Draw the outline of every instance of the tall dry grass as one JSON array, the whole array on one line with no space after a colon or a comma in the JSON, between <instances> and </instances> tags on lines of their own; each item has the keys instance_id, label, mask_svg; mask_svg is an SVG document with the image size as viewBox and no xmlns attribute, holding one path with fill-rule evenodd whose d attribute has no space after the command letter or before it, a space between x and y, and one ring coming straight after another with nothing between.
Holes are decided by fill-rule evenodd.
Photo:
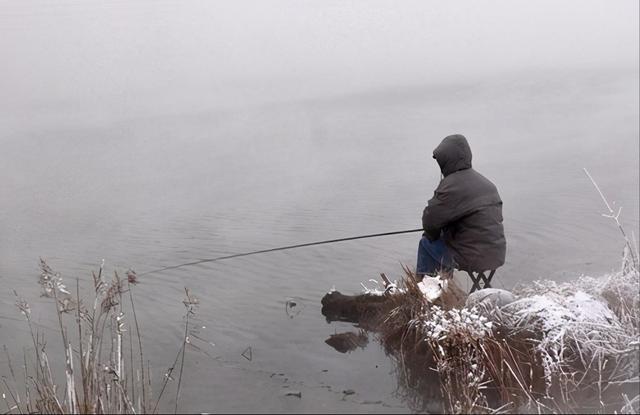
<instances>
[{"instance_id":1,"label":"tall dry grass","mask_svg":"<svg viewBox=\"0 0 640 415\"><path fill-rule=\"evenodd\" d=\"M187 299L183 301L187 308L184 339L178 353L182 358L178 366L178 358L164 375L161 391L153 396L150 363L145 357L140 325L136 311L133 291L138 282L138 278L134 271L128 271L125 278L121 278L116 271L110 279L104 275L104 260L97 274L92 272L93 294L89 301L83 301L78 280L73 294L62 280L61 275L53 270L44 260L40 258L40 284L43 296L52 300L62 344L63 356L50 356L47 347L47 340L32 320L31 309L27 301L16 293L16 305L24 317L31 336L33 354L24 350L24 372L20 378L11 368L11 383L3 377L2 396L7 408L6 413L90 413L95 414L118 413L155 413L172 378L171 373L179 367L179 379L177 383L174 412L177 412L183 373L185 351L189 342L189 319L194 315L198 300L187 290ZM64 367L64 380L57 381L54 367L61 361ZM32 369L27 361L32 359L34 365ZM72 340L78 342L73 347Z\"/></svg>"},{"instance_id":2,"label":"tall dry grass","mask_svg":"<svg viewBox=\"0 0 640 415\"><path fill-rule=\"evenodd\" d=\"M538 413L637 413L640 408L639 386L640 294L640 274L627 267L625 273L619 272L600 279L583 278L571 283L538 282L518 289L520 299L499 309L486 305L470 308L454 306L455 296L441 298L437 304L429 303L420 292L414 274L406 269L398 291L391 296L394 305L378 327L379 339L396 362L401 389L415 411L434 411L434 401L443 403L439 410L449 413L533 412ZM587 310L575 302L576 298L584 299ZM536 309L539 304L546 305L546 309Z\"/></svg>"}]
</instances>

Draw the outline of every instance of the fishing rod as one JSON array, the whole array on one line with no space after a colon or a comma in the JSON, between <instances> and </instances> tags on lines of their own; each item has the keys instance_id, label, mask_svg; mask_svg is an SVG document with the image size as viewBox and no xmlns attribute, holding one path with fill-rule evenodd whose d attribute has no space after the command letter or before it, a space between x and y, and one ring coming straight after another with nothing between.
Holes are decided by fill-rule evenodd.
<instances>
[{"instance_id":1,"label":"fishing rod","mask_svg":"<svg viewBox=\"0 0 640 415\"><path fill-rule=\"evenodd\" d=\"M349 237L336 239L305 243L274 248L260 250L217 257L214 258L202 259L191 262L160 268L142 273L137 275L141 276L164 271L205 263L252 255L258 254L292 249L311 246L361 239L385 236L419 232L424 232L423 227L418 229L415 229L399 231L380 233Z\"/></svg>"}]
</instances>

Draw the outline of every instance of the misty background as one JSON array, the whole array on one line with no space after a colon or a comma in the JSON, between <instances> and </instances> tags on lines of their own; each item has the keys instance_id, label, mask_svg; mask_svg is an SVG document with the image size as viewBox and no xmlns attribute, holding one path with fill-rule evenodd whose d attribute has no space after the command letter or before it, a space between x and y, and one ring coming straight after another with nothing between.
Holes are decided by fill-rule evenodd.
<instances>
[{"instance_id":1,"label":"misty background","mask_svg":"<svg viewBox=\"0 0 640 415\"><path fill-rule=\"evenodd\" d=\"M531 73L548 69L571 71L582 68L638 67L638 2L633 0L601 1L586 0L536 1L497 0L444 2L428 1L102 1L5 1L0 2L0 50L3 62L0 74L0 107L4 133L30 126L109 122L129 117L234 107L260 103L341 94L395 86L430 85L497 78L516 71Z\"/></svg>"},{"instance_id":2,"label":"misty background","mask_svg":"<svg viewBox=\"0 0 640 415\"><path fill-rule=\"evenodd\" d=\"M199 259L327 239L420 227L422 210L441 177L430 153L447 134L462 133L470 140L475 168L496 183L504 203L507 260L494 277L495 287L508 288L543 277L566 282L581 275L600 276L620 267L623 240L612 219L603 218L604 204L581 168L587 167L615 208L622 207L621 221L629 234L639 235L639 4L636 0L578 1L99 1L0 1L0 287L0 336L18 362L30 336L16 309L13 289L30 302L34 321L45 328L56 326L50 302L38 296L38 257L46 259L70 287L78 277L82 292L92 291L91 273L105 259L106 276L132 268L140 272ZM414 267L419 233L251 256L145 275L134 291L145 347L157 383L183 340L184 286L202 301L196 316L209 358L194 351L187 354L180 411L361 412L409 412L408 401L394 392L399 382L394 364L374 340L364 349L342 356L323 342L332 333L354 329L349 323L327 323L320 311L320 299L332 287L351 295L382 272L395 279L402 274L401 263ZM282 399L283 378L302 391L304 399ZM303 310L293 318L284 312L289 299ZM252 347L253 361L240 357L245 348ZM342 400L345 389L357 391L351 399ZM0 373L7 373L6 361L0 359ZM170 395L160 404L173 408Z\"/></svg>"}]
</instances>

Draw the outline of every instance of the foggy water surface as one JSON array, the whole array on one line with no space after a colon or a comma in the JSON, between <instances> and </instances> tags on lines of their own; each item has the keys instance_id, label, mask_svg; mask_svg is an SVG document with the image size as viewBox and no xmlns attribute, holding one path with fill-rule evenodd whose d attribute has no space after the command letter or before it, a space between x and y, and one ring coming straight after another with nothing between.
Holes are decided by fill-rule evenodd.
<instances>
[{"instance_id":1,"label":"foggy water surface","mask_svg":"<svg viewBox=\"0 0 640 415\"><path fill-rule=\"evenodd\" d=\"M0 1L0 338L15 363L32 354L30 335L15 305L14 289L31 303L33 317L53 356L60 344L51 300L38 297L38 257L43 257L73 289L77 278L84 294L92 290L91 272L104 260L107 277L131 268L141 272L195 260L286 245L420 227L422 210L439 182L439 169L430 154L445 135L466 134L472 148L474 167L497 185L503 201L508 261L496 274L494 285L500 288L545 277L565 281L583 275L599 276L619 268L623 240L582 168L587 167L611 202L623 209L621 218L628 232L638 234L638 3L633 1L547 1L389 2L64 1ZM134 292L146 358L151 362L154 396L183 342L185 286L201 301L194 320L199 337L187 351L179 411L190 412L410 412L412 400L399 385L402 374L371 336L368 346L343 355L324 343L331 334L354 329L350 324L325 322L319 301L332 287L351 295L382 273L398 279L404 265L414 266L419 234L405 234L239 258L145 275ZM174 410L175 381L160 403L163 411ZM3 353L0 375L11 371ZM283 395L288 390L301 391L301 397ZM241 356L251 347L251 360Z\"/></svg>"},{"instance_id":2,"label":"foggy water surface","mask_svg":"<svg viewBox=\"0 0 640 415\"><path fill-rule=\"evenodd\" d=\"M629 231L638 229L638 123L637 78L625 71L612 78L593 71L560 77L545 74L537 82L519 78L443 88L419 87L218 112L187 112L182 115L126 119L106 125L40 129L37 125L24 132L2 136L1 282L0 326L9 349L17 351L29 340L23 323L5 319L19 317L14 305L13 288L33 302L35 320L53 327L50 303L37 297L37 259L42 256L71 286L78 276L84 289L91 288L90 275L104 257L108 273L133 268L139 272L203 258L311 241L420 227L421 211L440 178L430 152L447 133L466 133L474 153L474 167L496 183L503 199L508 248L507 263L497 273L498 288L539 278L569 279L584 274L599 276L618 267L623 243L614 224L600 215L605 207L581 168L588 167L608 197L624 208L622 218ZM332 286L346 293L359 292L361 283L382 273L399 278L402 264L414 265L418 234L324 245L199 265L145 276L135 291L144 344L157 379L169 367L181 342L184 288L188 287L202 302L197 314L201 337L209 341L209 357L197 352L188 353L180 409L187 411L407 411L407 404L394 392L398 383L393 366L374 340L365 349L342 355L323 343L331 334L350 328L348 324L327 324L320 312L320 299ZM281 396L283 385L304 391L302 399ZM301 311L292 318L286 311L287 300L294 300ZM253 348L251 362L240 355L247 347ZM345 389L357 392L342 401Z\"/></svg>"}]
</instances>

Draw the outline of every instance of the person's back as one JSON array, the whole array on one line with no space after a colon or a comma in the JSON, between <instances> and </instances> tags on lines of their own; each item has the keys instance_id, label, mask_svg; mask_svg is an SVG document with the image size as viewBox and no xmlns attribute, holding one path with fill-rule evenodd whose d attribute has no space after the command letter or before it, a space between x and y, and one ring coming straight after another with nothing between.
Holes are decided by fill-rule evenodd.
<instances>
[{"instance_id":1,"label":"person's back","mask_svg":"<svg viewBox=\"0 0 640 415\"><path fill-rule=\"evenodd\" d=\"M421 242L418 255L418 274L432 274L438 270L455 268L472 271L481 271L494 269L504 264L506 251L506 243L502 222L502 201L494 184L472 168L471 161L472 157L470 148L464 135L453 135L445 138L434 151L433 156L437 161L444 176L424 211L422 219L425 236Z\"/></svg>"}]
</instances>

